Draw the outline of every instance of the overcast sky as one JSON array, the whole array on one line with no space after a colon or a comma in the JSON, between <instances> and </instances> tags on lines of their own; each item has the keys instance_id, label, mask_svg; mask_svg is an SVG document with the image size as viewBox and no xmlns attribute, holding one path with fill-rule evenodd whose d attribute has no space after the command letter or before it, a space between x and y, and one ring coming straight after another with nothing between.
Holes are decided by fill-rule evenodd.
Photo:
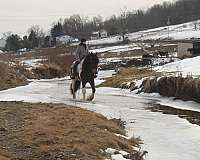
<instances>
[{"instance_id":1,"label":"overcast sky","mask_svg":"<svg viewBox=\"0 0 200 160\"><path fill-rule=\"evenodd\" d=\"M90 16L100 15L104 17L108 17L114 14L118 14L122 8L126 7L130 10L139 9L139 8L146 9L154 4L163 3L165 0L0 0L0 35L4 32L13 31L11 32L17 33L21 35L26 33L28 28L30 28L30 26L38 24L46 30L48 30L53 22L61 18L67 17L74 14L79 14L83 16ZM167 0L168 1L176 1L174 0Z\"/></svg>"}]
</instances>

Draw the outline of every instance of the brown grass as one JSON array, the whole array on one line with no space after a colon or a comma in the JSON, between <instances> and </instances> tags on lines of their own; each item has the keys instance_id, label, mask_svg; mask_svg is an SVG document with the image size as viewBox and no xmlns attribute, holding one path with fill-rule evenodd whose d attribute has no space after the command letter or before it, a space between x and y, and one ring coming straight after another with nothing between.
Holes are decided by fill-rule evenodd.
<instances>
[{"instance_id":1,"label":"brown grass","mask_svg":"<svg viewBox=\"0 0 200 160\"><path fill-rule=\"evenodd\" d=\"M113 135L116 133L124 135L125 131L115 121L109 120L99 114L81 109L79 108L62 105L44 104L30 104L22 103L2 102L0 105L0 126L6 127L6 131L0 133L6 136L0 137L0 155L13 159L18 159L25 160L29 159L34 160L47 160L59 158L65 160L73 160L77 159L84 160L103 160L108 156L103 151L109 147L121 150L124 150L131 153L138 153L132 150L132 146L138 146L140 142L136 139L129 140Z\"/></svg>"},{"instance_id":2,"label":"brown grass","mask_svg":"<svg viewBox=\"0 0 200 160\"><path fill-rule=\"evenodd\" d=\"M184 100L193 100L199 102L200 102L200 80L199 78L195 78L187 77L189 78L177 77L163 77L158 80L156 79L158 78L152 79L148 79L144 81L142 87L143 85L142 91L149 93L155 92L159 93L164 96L173 97L175 97Z\"/></svg>"},{"instance_id":3,"label":"brown grass","mask_svg":"<svg viewBox=\"0 0 200 160\"><path fill-rule=\"evenodd\" d=\"M21 74L19 70L14 67L9 65L8 62L0 62L0 90L2 90L15 87L23 85L26 85L27 83L26 77L22 74Z\"/></svg>"},{"instance_id":4,"label":"brown grass","mask_svg":"<svg viewBox=\"0 0 200 160\"><path fill-rule=\"evenodd\" d=\"M142 78L151 76L160 75L159 73L145 69L140 69L132 67L133 68L121 68L118 72L117 74L110 78L107 78L105 82L100 85L102 87L122 87L122 85L127 83L128 82L138 79L142 79Z\"/></svg>"},{"instance_id":5,"label":"brown grass","mask_svg":"<svg viewBox=\"0 0 200 160\"><path fill-rule=\"evenodd\" d=\"M50 64L44 64L40 66L35 68L36 69L32 69L32 73L33 72L35 77L38 79L44 79L59 78L66 76L66 74L59 65L52 63Z\"/></svg>"}]
</instances>

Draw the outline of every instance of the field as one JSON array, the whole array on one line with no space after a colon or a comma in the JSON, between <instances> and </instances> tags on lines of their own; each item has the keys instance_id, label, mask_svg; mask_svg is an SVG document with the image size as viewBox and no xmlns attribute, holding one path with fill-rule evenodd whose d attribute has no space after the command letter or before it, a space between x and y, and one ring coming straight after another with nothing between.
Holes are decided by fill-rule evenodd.
<instances>
[{"instance_id":1,"label":"field","mask_svg":"<svg viewBox=\"0 0 200 160\"><path fill-rule=\"evenodd\" d=\"M104 151L108 148L114 148L118 150L122 150L132 154L132 157L139 155L139 152L133 150L132 146L137 146L141 143L139 139L135 139L133 138L129 140L114 134L125 135L124 127L121 121L116 119L110 120L107 119L101 115L75 107L68 106L61 104L56 105L54 104L32 104L17 102L0 102L0 160L25 160L29 159L34 160L50 160L54 159L69 160L81 159L79 160L102 160L111 156Z\"/></svg>"}]
</instances>

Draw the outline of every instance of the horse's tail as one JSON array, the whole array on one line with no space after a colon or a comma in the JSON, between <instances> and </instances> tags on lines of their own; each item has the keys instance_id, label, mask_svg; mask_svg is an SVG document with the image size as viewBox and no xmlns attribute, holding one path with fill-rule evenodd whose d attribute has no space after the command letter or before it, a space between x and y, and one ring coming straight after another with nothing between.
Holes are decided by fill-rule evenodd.
<instances>
[{"instance_id":1,"label":"horse's tail","mask_svg":"<svg viewBox=\"0 0 200 160\"><path fill-rule=\"evenodd\" d=\"M70 88L71 94L73 94L77 92L80 88L81 84L81 81L78 79L74 80L76 79L72 80L75 81L71 83Z\"/></svg>"}]
</instances>

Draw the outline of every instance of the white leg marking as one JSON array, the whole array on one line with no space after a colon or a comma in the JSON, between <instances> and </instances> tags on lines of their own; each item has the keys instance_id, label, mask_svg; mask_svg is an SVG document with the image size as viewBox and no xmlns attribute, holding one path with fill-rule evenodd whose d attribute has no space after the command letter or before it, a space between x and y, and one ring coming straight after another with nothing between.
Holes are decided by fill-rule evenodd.
<instances>
[{"instance_id":1,"label":"white leg marking","mask_svg":"<svg viewBox=\"0 0 200 160\"><path fill-rule=\"evenodd\" d=\"M87 99L88 101L92 101L94 98L94 93L92 93Z\"/></svg>"},{"instance_id":2,"label":"white leg marking","mask_svg":"<svg viewBox=\"0 0 200 160\"><path fill-rule=\"evenodd\" d=\"M86 88L82 88L83 98L84 102L85 100L86 92Z\"/></svg>"}]
</instances>

